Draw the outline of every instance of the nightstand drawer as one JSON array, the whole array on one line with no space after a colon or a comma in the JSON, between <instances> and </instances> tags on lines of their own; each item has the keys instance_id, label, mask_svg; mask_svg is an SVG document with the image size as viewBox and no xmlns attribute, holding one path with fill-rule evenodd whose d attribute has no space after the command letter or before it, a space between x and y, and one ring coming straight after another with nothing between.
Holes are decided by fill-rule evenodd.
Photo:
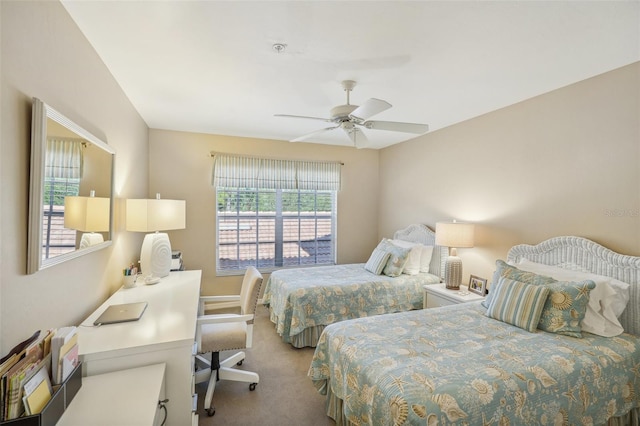
<instances>
[{"instance_id":1,"label":"nightstand drawer","mask_svg":"<svg viewBox=\"0 0 640 426\"><path fill-rule=\"evenodd\" d=\"M478 294L467 291L467 287L461 286L459 290L447 290L445 284L423 285L423 308L432 308L463 303L467 303L482 300L485 298Z\"/></svg>"},{"instance_id":2,"label":"nightstand drawer","mask_svg":"<svg viewBox=\"0 0 640 426\"><path fill-rule=\"evenodd\" d=\"M433 294L428 294L425 299L426 299L425 308L432 308L450 305L456 304L456 302L446 299L436 294L431 293Z\"/></svg>"}]
</instances>

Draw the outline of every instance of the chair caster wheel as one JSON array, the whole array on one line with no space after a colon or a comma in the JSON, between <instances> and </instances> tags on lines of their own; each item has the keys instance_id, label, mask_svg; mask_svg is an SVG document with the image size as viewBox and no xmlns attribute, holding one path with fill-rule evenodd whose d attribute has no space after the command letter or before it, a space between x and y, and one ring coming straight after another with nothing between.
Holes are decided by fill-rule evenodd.
<instances>
[{"instance_id":1,"label":"chair caster wheel","mask_svg":"<svg viewBox=\"0 0 640 426\"><path fill-rule=\"evenodd\" d=\"M249 386L250 391L254 391L256 389L257 383L251 383Z\"/></svg>"},{"instance_id":2,"label":"chair caster wheel","mask_svg":"<svg viewBox=\"0 0 640 426\"><path fill-rule=\"evenodd\" d=\"M206 410L208 416L211 417L215 414L215 408L213 407L210 408Z\"/></svg>"}]
</instances>

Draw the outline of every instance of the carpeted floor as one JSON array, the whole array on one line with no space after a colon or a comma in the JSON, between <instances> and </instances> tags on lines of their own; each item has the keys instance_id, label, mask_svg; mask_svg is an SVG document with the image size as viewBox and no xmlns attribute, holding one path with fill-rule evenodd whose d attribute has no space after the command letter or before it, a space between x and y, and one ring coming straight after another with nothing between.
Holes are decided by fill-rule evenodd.
<instances>
[{"instance_id":1,"label":"carpeted floor","mask_svg":"<svg viewBox=\"0 0 640 426\"><path fill-rule=\"evenodd\" d=\"M269 319L267 308L259 304L257 309L252 348L245 351L247 355L245 360L240 368L256 372L260 375L260 381L255 390L250 392L248 383L221 381L217 383L213 399L216 414L209 418L203 408L202 399L206 391L206 383L197 385L199 426L226 425L307 426L330 426L336 423L325 414L325 398L316 391L307 373L314 350L310 348L295 349L290 345L282 342L281 338L276 334L274 325ZM224 352L220 354L221 359L227 358L231 353Z\"/></svg>"}]
</instances>

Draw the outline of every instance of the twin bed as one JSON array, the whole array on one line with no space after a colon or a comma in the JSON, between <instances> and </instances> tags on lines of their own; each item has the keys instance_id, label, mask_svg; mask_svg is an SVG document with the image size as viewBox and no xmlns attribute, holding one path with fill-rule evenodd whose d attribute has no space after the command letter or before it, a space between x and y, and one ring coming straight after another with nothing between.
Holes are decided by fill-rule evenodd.
<instances>
[{"instance_id":1,"label":"twin bed","mask_svg":"<svg viewBox=\"0 0 640 426\"><path fill-rule=\"evenodd\" d=\"M546 300L544 307L569 314L562 324L555 315L541 314L542 322L535 318L531 332L523 324L513 325L511 318L496 319L495 309L501 302L506 287L507 275L494 276L493 300L361 318L328 325L319 339L308 374L319 392L327 395L327 413L339 425L459 424L464 425L577 424L591 425L612 424L638 424L640 400L640 258L618 254L589 240L577 237L556 237L535 246L519 245L509 251L507 259L511 279L532 280L528 290L549 286L556 289ZM609 290L615 287L629 302L618 307L619 325L625 330L609 332L613 336L605 337L586 331L587 320L581 321L584 311L593 308L606 316L609 303L616 295ZM542 272L550 265L576 276L575 282L559 282L547 276L518 269L527 263L538 265ZM596 330L604 320L592 321ZM544 323L548 331L535 329Z\"/></svg>"},{"instance_id":2,"label":"twin bed","mask_svg":"<svg viewBox=\"0 0 640 426\"><path fill-rule=\"evenodd\" d=\"M415 224L394 233L393 241L411 243L433 248L427 271L412 275L404 274L392 277L367 271L364 263L280 270L272 273L266 285L262 303L269 307L271 320L282 340L298 348L308 346L315 347L324 327L330 324L349 319L418 309L422 309L423 299L423 285L440 282L444 270L443 265L447 255L447 248L435 246L435 233L424 225Z\"/></svg>"}]
</instances>

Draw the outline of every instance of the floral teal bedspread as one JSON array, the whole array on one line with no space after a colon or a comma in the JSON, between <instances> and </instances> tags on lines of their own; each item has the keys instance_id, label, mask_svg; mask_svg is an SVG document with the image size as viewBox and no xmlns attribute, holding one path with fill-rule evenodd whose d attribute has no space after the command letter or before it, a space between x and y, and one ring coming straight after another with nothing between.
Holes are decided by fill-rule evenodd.
<instances>
[{"instance_id":1,"label":"floral teal bedspread","mask_svg":"<svg viewBox=\"0 0 640 426\"><path fill-rule=\"evenodd\" d=\"M554 425L601 425L610 417L623 415L640 404L640 337L627 334L606 338L584 333L585 338L576 338L539 331L532 333L484 316L485 309L478 302L353 320L326 327L318 343L308 374L320 392L326 394L328 384L332 393L342 401L344 419L356 425L452 425Z\"/></svg>"},{"instance_id":2,"label":"floral teal bedspread","mask_svg":"<svg viewBox=\"0 0 640 426\"><path fill-rule=\"evenodd\" d=\"M285 342L307 328L328 325L342 320L422 308L423 302L423 292L422 285L441 281L438 277L427 273L421 273L417 275L403 275L393 278L382 275L378 276L365 270L363 264L346 264L340 265L281 270L272 273L266 285L262 303L270 307L271 319L275 324L277 332Z\"/></svg>"}]
</instances>

